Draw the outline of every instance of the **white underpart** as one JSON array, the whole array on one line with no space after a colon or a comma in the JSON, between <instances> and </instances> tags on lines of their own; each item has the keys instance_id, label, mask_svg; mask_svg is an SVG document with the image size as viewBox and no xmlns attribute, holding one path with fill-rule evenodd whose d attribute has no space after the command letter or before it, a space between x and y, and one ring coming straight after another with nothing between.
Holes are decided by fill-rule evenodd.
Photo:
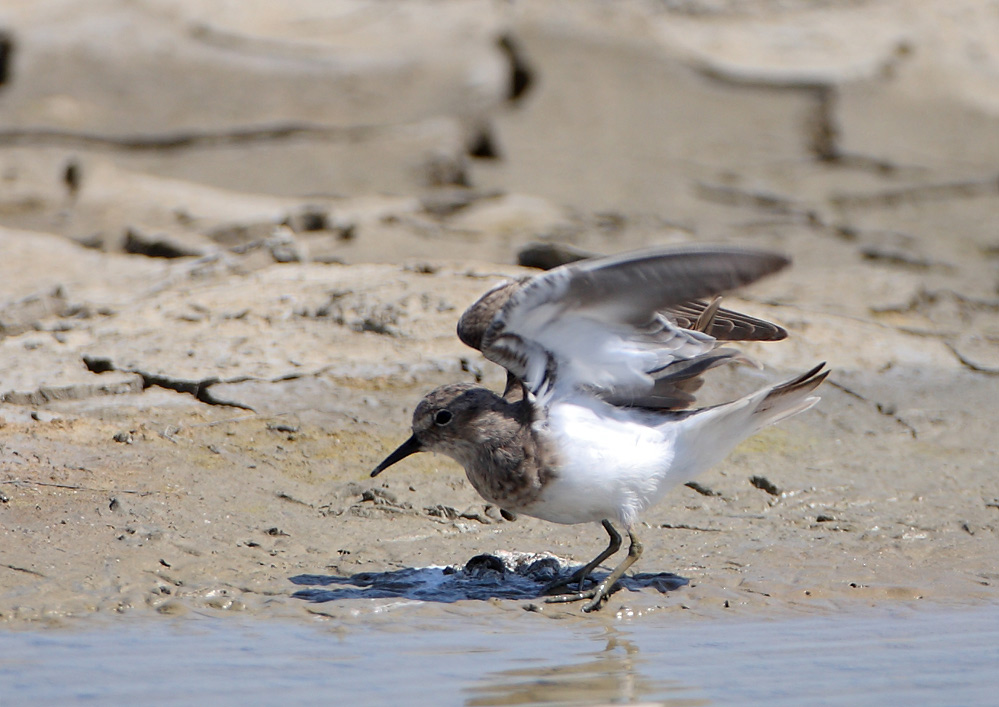
<instances>
[{"instance_id":1,"label":"white underpart","mask_svg":"<svg viewBox=\"0 0 999 707\"><path fill-rule=\"evenodd\" d=\"M553 522L566 524L616 519L629 528L641 512L659 500L673 485L668 473L672 463L676 427L650 425L643 415L616 408L590 396L578 395L551 405L547 422L540 427L539 433L551 436L560 452L562 463L554 480L544 488L540 501L532 508L524 509L525 513Z\"/></svg>"},{"instance_id":2,"label":"white underpart","mask_svg":"<svg viewBox=\"0 0 999 707\"><path fill-rule=\"evenodd\" d=\"M772 389L766 388L731 403L704 410L680 419L665 418L653 412L619 408L581 392L550 404L548 422L537 423L538 434L550 436L561 455L561 465L556 471L556 477L543 489L540 500L530 508L521 509L524 513L557 523L569 524L614 519L630 529L644 510L658 503L669 490L692 479L721 461L743 440L767 426L808 409L818 402L818 396L788 396L760 411L761 404Z\"/></svg>"}]
</instances>

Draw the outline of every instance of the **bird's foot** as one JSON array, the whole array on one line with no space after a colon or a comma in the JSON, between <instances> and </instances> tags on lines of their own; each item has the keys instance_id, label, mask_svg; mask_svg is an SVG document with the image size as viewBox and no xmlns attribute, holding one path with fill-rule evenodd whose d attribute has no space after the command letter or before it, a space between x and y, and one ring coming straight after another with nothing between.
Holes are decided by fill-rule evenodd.
<instances>
[{"instance_id":1,"label":"bird's foot","mask_svg":"<svg viewBox=\"0 0 999 707\"><path fill-rule=\"evenodd\" d=\"M568 577L562 578L557 578L547 584L540 590L539 594L543 596L553 594L566 590L571 591L574 586L577 593L583 591L583 585L587 576L581 576L581 572L576 572Z\"/></svg>"},{"instance_id":2,"label":"bird's foot","mask_svg":"<svg viewBox=\"0 0 999 707\"><path fill-rule=\"evenodd\" d=\"M552 596L545 599L545 603L569 603L586 599L591 600L582 606L582 612L587 613L599 609L601 605L609 596L620 588L615 578L614 582L603 581L591 589L568 594Z\"/></svg>"}]
</instances>

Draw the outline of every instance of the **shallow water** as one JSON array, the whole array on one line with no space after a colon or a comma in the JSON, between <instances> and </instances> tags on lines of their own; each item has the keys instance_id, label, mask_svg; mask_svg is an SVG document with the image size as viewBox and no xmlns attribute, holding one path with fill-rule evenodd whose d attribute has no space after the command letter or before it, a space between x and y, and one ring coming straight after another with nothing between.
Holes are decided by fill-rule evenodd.
<instances>
[{"instance_id":1,"label":"shallow water","mask_svg":"<svg viewBox=\"0 0 999 707\"><path fill-rule=\"evenodd\" d=\"M675 614L616 620L553 621L534 614L436 612L406 619L407 609L397 610L399 622L302 623L191 616L175 620L123 619L96 627L0 633L0 702L4 705L49 705L83 702L98 704L273 704L277 703L526 705L531 704L664 704L668 705L761 704L775 705L994 704L999 690L999 605L958 611L871 611L846 616L765 621L678 620Z\"/></svg>"}]
</instances>

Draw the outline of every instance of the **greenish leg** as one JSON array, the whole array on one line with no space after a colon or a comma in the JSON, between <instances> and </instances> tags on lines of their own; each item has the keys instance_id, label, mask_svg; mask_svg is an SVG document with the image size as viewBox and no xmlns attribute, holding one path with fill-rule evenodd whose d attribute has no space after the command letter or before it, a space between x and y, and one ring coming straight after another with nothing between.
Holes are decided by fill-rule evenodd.
<instances>
[{"instance_id":1,"label":"greenish leg","mask_svg":"<svg viewBox=\"0 0 999 707\"><path fill-rule=\"evenodd\" d=\"M581 609L587 613L599 608L600 604L612 593L617 582L623 575L640 557L644 548L633 531L629 530L630 545L627 556L602 582L593 589L572 594L550 597L545 601L549 603L565 603L587 599L591 599Z\"/></svg>"},{"instance_id":2,"label":"greenish leg","mask_svg":"<svg viewBox=\"0 0 999 707\"><path fill-rule=\"evenodd\" d=\"M573 583L578 583L577 592L581 592L585 580L596 567L620 549L622 540L620 535L607 519L600 522L610 537L609 545L589 563L575 572L568 578L555 580L547 585L542 589L541 594L548 594L558 589L571 587ZM545 601L553 602L557 597Z\"/></svg>"}]
</instances>

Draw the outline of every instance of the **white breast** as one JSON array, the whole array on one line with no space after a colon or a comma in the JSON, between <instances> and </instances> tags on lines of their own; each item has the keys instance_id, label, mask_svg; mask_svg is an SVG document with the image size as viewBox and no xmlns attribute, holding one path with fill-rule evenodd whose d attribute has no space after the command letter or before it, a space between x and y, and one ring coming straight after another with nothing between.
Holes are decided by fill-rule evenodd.
<instances>
[{"instance_id":1,"label":"white breast","mask_svg":"<svg viewBox=\"0 0 999 707\"><path fill-rule=\"evenodd\" d=\"M629 528L639 513L659 500L674 484L669 482L668 472L674 457L674 435L671 427L654 427L652 418L639 411L619 409L585 395L552 404L547 422L539 423L538 432L555 441L562 463L556 472L556 478L543 489L540 500L522 512L553 522L568 524L605 520L617 520Z\"/></svg>"}]
</instances>

